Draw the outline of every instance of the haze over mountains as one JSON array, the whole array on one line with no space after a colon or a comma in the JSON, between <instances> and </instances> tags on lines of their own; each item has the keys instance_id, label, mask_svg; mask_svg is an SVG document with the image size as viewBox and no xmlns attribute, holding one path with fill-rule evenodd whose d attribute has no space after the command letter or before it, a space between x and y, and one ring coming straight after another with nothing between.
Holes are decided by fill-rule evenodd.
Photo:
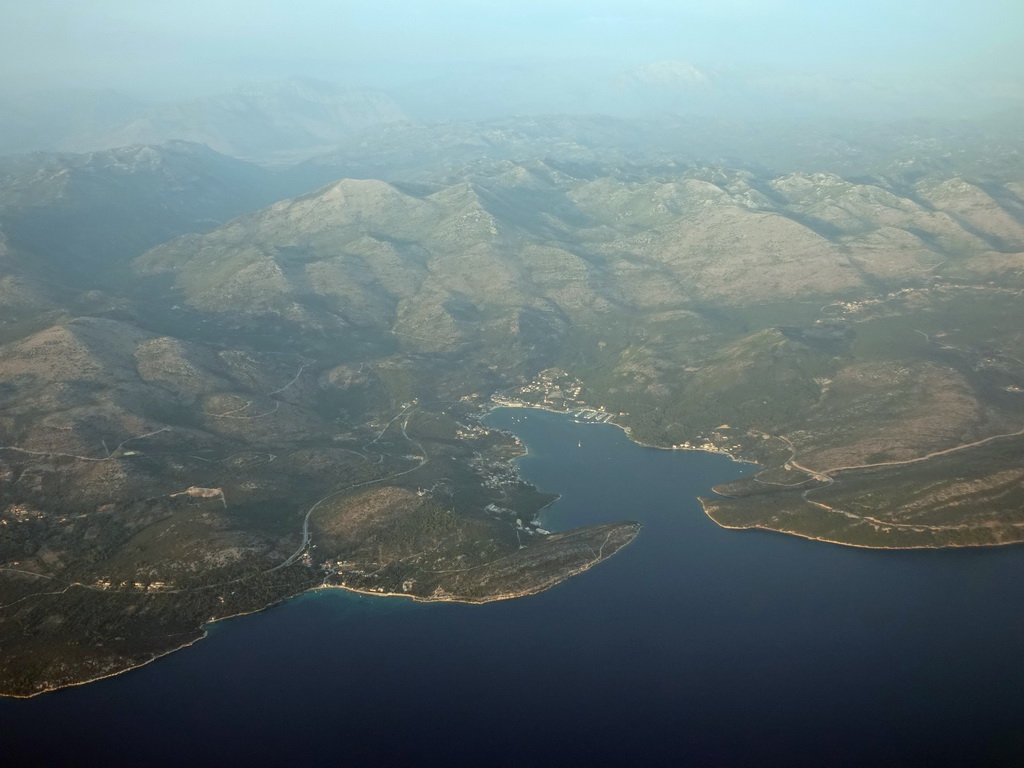
<instances>
[{"instance_id":1,"label":"haze over mountains","mask_svg":"<svg viewBox=\"0 0 1024 768\"><path fill-rule=\"evenodd\" d=\"M222 93L189 99L139 97L112 90L0 92L0 152L57 151L79 152L177 140L196 141L233 156L259 160L304 158L359 138L374 137L379 129L396 124L428 124L561 114L606 116L631 119L694 116L719 122L825 123L851 119L894 121L921 116L945 121L1007 113L1018 116L1024 101L1024 84L1013 79L943 78L909 80L828 76L758 70L703 69L685 61L665 60L629 67L613 62L524 61L518 64L430 67L385 87L367 88L358 84L344 85L307 77L248 84Z\"/></svg>"},{"instance_id":2,"label":"haze over mountains","mask_svg":"<svg viewBox=\"0 0 1024 768\"><path fill-rule=\"evenodd\" d=\"M0 118L0 443L0 693L28 695L130 668L201 636L202 625L324 585L431 600L479 602L532 594L598 565L643 532L631 520L549 535L536 515L551 498L521 481L512 462L521 450L513 436L485 428L478 418L495 403L534 405L614 421L638 441L667 448L713 450L762 464L758 472L703 502L710 517L728 528L758 527L852 546L911 548L1013 543L1024 540L1020 455L1024 422L1024 347L1019 325L1024 269L1024 172L1014 77L942 79L929 88L868 76L789 76L747 66L709 67L666 58L626 65L535 60L467 67L441 62L369 89L299 78L149 104L113 92L7 95Z\"/></svg>"},{"instance_id":3,"label":"haze over mountains","mask_svg":"<svg viewBox=\"0 0 1024 768\"><path fill-rule=\"evenodd\" d=\"M308 79L295 79L243 86L225 94L185 101L147 104L114 92L102 91L89 94L37 93L8 98L0 127L3 137L2 152L37 150L84 151L175 140L196 141L221 152L237 156L264 156L272 153L330 147L369 128L406 118L399 106L384 94L357 88L347 88Z\"/></svg>"}]
</instances>

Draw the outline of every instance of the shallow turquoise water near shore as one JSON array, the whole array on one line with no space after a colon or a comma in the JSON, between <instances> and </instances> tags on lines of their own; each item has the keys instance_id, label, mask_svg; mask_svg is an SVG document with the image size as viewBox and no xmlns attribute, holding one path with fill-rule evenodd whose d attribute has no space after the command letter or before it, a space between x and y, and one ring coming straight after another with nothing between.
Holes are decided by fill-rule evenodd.
<instances>
[{"instance_id":1,"label":"shallow turquoise water near shore","mask_svg":"<svg viewBox=\"0 0 1024 768\"><path fill-rule=\"evenodd\" d=\"M1024 610L1024 547L901 553L850 549L764 532L722 530L704 515L695 498L715 484L756 469L715 455L642 448L613 426L576 424L564 416L536 410L499 409L487 417L492 424L516 432L531 450L520 462L525 478L563 497L544 513L547 527L561 528L620 519L639 519L646 526L634 543L600 566L535 597L487 605L423 604L330 591L306 595L267 611L214 625L207 640L148 666L106 681L25 701L0 701L0 748L41 765L303 763L311 760L373 765L775 764L784 765L1018 765L1024 756Z\"/></svg>"}]
</instances>

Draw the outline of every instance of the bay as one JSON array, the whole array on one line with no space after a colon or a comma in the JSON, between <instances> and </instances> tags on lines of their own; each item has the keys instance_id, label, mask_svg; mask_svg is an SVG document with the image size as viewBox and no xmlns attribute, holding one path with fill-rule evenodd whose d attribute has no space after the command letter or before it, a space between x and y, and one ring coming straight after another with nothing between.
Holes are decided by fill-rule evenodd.
<instances>
[{"instance_id":1,"label":"bay","mask_svg":"<svg viewBox=\"0 0 1024 768\"><path fill-rule=\"evenodd\" d=\"M330 591L308 594L261 613L212 625L208 639L126 675L24 701L0 700L0 754L22 756L18 765L290 764L318 761L356 765L848 765L1018 765L1024 763L1024 611L1024 547L912 552L857 550L767 532L722 530L704 515L696 499L714 485L757 469L717 455L643 448L611 425L576 424L565 415L525 409L500 409L487 416L491 424L518 434L530 450L520 465L527 480L563 496L542 515L551 530L623 519L639 519L645 526L635 542L605 563L538 596L482 606L417 603Z\"/></svg>"}]
</instances>

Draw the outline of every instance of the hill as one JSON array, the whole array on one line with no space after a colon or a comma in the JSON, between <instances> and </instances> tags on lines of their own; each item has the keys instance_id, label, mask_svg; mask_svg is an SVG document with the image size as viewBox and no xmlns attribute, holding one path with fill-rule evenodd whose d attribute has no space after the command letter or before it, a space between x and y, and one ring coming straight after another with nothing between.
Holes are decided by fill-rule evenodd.
<instances>
[{"instance_id":1,"label":"hill","mask_svg":"<svg viewBox=\"0 0 1024 768\"><path fill-rule=\"evenodd\" d=\"M199 637L204 622L255 609L321 584L433 600L482 602L536 592L597 564L639 533L632 521L548 536L535 515L551 499L520 480L511 460L522 450L512 436L487 429L478 419L496 401L593 412L650 445L718 451L762 464L761 471L704 502L709 516L730 528L760 527L862 547L929 547L1005 543L1024 539L1015 466L1024 424L1024 350L1019 330L1024 200L1014 176L771 174L744 169L488 160L412 182L348 178L253 211L281 178L197 146L173 144L69 157L29 157L7 161L2 202L4 333L0 341L0 582L4 693L27 695L129 668Z\"/></svg>"}]
</instances>

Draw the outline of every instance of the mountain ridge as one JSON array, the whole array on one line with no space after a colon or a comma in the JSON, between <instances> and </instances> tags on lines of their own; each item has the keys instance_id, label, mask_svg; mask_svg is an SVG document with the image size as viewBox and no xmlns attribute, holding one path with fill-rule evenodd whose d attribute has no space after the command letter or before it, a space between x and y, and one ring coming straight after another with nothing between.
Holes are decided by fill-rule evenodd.
<instances>
[{"instance_id":1,"label":"mountain ridge","mask_svg":"<svg viewBox=\"0 0 1024 768\"><path fill-rule=\"evenodd\" d=\"M551 537L539 529L536 514L551 499L517 477L517 441L480 423L485 409L501 401L598 415L649 446L719 451L762 466L703 505L725 527L767 529L856 546L916 548L1024 541L1011 466L1024 414L1020 309L1024 202L1012 168L1001 177L766 173L747 167L494 160L438 169L422 180L345 178L260 208L259 199L296 182L186 144L69 158L11 160L0 215L5 246L0 347L0 603L5 604L0 692L28 695L136 666L178 646L152 638L198 637L203 622L253 610L319 585L432 600L483 602L536 592L593 566L641 532L632 521ZM77 251L99 267L85 280L48 287ZM67 239L53 248L24 236L49 221ZM146 207L183 191L187 203L152 221ZM123 244L82 249L83 232L99 243L116 227ZM96 222L68 218L77 205L98 212ZM67 184L81 170L103 184ZM136 230L120 226L132 210L140 217Z\"/></svg>"}]
</instances>

